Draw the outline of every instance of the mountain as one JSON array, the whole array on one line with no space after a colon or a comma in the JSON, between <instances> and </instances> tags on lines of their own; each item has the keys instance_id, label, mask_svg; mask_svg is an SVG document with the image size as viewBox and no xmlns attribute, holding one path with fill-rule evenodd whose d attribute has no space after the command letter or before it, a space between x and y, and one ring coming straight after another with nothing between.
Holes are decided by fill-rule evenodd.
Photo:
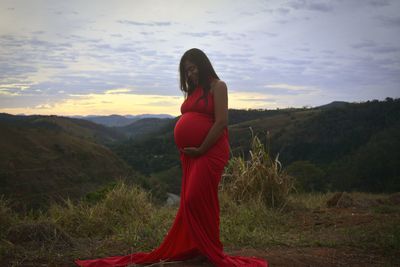
<instances>
[{"instance_id":1,"label":"mountain","mask_svg":"<svg viewBox=\"0 0 400 267\"><path fill-rule=\"evenodd\" d=\"M168 114L151 114L129 115L123 115L125 116L120 115L112 114L114 115L100 116L95 115L81 116L69 116L72 118L77 118L86 120L99 124L110 127L121 127L129 125L138 120L146 118L161 118L159 119L168 118L172 118L174 117Z\"/></svg>"},{"instance_id":2,"label":"mountain","mask_svg":"<svg viewBox=\"0 0 400 267\"><path fill-rule=\"evenodd\" d=\"M17 203L25 202L32 206L40 206L42 203L68 196L74 198L81 197L121 177L128 177L133 182L143 185L146 189L161 188L159 192L161 196L165 187L170 192L179 194L181 171L178 151L174 142L173 130L178 119L145 118L123 127L107 127L82 119L53 116L16 116L2 113L0 119L0 193L10 197ZM306 191L354 191L391 192L400 190L400 99L389 98L384 101L369 101L361 103L332 103L321 107L311 108L293 108L274 110L229 110L229 137L233 156L244 155L247 159L252 134L256 135L266 144L271 156L278 155L283 169L297 178L299 187Z\"/></svg>"},{"instance_id":3,"label":"mountain","mask_svg":"<svg viewBox=\"0 0 400 267\"><path fill-rule=\"evenodd\" d=\"M14 200L19 205L26 203L27 208L38 207L54 199L65 197L78 198L103 185L124 177L133 181L139 177L137 173L128 165L103 144L109 144L121 138L120 134L104 126L83 120L54 116L18 116L2 113L0 119L0 193Z\"/></svg>"},{"instance_id":4,"label":"mountain","mask_svg":"<svg viewBox=\"0 0 400 267\"><path fill-rule=\"evenodd\" d=\"M125 117L130 118L136 118L140 119L149 118L173 118L175 117L169 114L140 114L138 115L125 115Z\"/></svg>"},{"instance_id":5,"label":"mountain","mask_svg":"<svg viewBox=\"0 0 400 267\"><path fill-rule=\"evenodd\" d=\"M351 104L349 102L341 101L334 101L328 104L322 105L315 108L319 109L336 108L346 107L347 106Z\"/></svg>"},{"instance_id":6,"label":"mountain","mask_svg":"<svg viewBox=\"0 0 400 267\"><path fill-rule=\"evenodd\" d=\"M18 115L13 115L5 113L0 113L0 121L9 125L12 126L24 128L37 127L45 128L62 131L74 136L85 139L89 139L95 142L106 144L121 140L125 138L124 134L121 133L114 129L85 120L81 119L57 116L53 115L48 116L38 115L24 116Z\"/></svg>"},{"instance_id":7,"label":"mountain","mask_svg":"<svg viewBox=\"0 0 400 267\"><path fill-rule=\"evenodd\" d=\"M305 120L295 121L277 133L272 139L272 151L281 153L281 162L287 166L299 161L306 161L312 164L324 173L319 189L336 190L354 190L378 192L392 192L400 189L400 99L382 101L377 100L360 103L351 103L346 106L324 109Z\"/></svg>"},{"instance_id":8,"label":"mountain","mask_svg":"<svg viewBox=\"0 0 400 267\"><path fill-rule=\"evenodd\" d=\"M124 126L129 124L136 120L136 118L129 118L119 115L110 115L108 116L91 116L81 117L81 119L87 120L92 122L106 126L112 127L117 126Z\"/></svg>"},{"instance_id":9,"label":"mountain","mask_svg":"<svg viewBox=\"0 0 400 267\"><path fill-rule=\"evenodd\" d=\"M118 132L123 133L126 137L131 138L137 138L141 136L147 136L151 134L155 133L159 131L169 124L174 119L168 118L145 118L137 120L134 122L129 124L129 125L121 127L114 127Z\"/></svg>"},{"instance_id":10,"label":"mountain","mask_svg":"<svg viewBox=\"0 0 400 267\"><path fill-rule=\"evenodd\" d=\"M384 101L373 100L361 103L350 103L334 102L321 107L311 108L292 108L276 110L229 110L229 137L233 156L243 155L248 156L252 134L257 135L267 147L272 156L278 155L284 169L291 170L293 175L302 173L304 180L314 176L319 181L305 181L304 190L358 190L380 192L400 191L400 100L388 98ZM139 140L129 140L116 143L112 150L137 170L147 174L160 173L179 165L179 159L173 136L173 130L177 117L159 131L155 132Z\"/></svg>"}]
</instances>

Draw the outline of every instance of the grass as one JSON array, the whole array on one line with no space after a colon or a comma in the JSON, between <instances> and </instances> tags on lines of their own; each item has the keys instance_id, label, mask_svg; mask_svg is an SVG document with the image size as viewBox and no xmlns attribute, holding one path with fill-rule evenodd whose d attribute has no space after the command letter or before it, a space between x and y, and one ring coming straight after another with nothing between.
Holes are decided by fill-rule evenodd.
<instances>
[{"instance_id":1,"label":"grass","mask_svg":"<svg viewBox=\"0 0 400 267\"><path fill-rule=\"evenodd\" d=\"M63 204L53 204L47 212L39 213L15 214L8 206L7 200L0 199L1 238L0 245L0 265L9 266L49 264L51 266L70 265L75 258L93 258L126 254L141 251L149 251L158 246L171 226L176 214L178 207L166 207L154 205L150 194L139 187L120 182L96 203L82 201L76 202L68 200ZM375 206L364 210L326 208L325 202L334 193L291 194L288 199L287 209L281 210L267 206L259 199L238 203L232 200L228 192L220 190L219 194L221 214L221 241L227 249L250 247L260 249L279 247L328 247L332 248L349 247L366 251L377 251L385 257L394 259L400 249L400 213L390 213L374 212ZM356 193L349 193L354 197L361 197ZM362 197L373 197L375 196L366 194Z\"/></svg>"},{"instance_id":2,"label":"grass","mask_svg":"<svg viewBox=\"0 0 400 267\"><path fill-rule=\"evenodd\" d=\"M246 161L243 156L233 157L229 162L222 178L222 183L220 184L221 190L227 193L231 199L238 203L247 202L256 200L268 207L282 209L286 206L289 194L294 190L294 178L285 173L282 169L278 157L272 157L263 144L257 136L253 136L251 143L250 158Z\"/></svg>"},{"instance_id":3,"label":"grass","mask_svg":"<svg viewBox=\"0 0 400 267\"><path fill-rule=\"evenodd\" d=\"M253 137L251 156L246 162L243 158L233 158L226 169L219 191L220 215L220 236L225 248L232 249L249 247L260 249L279 247L304 248L322 247L335 248L351 248L363 250L367 253L375 251L390 262L398 262L398 252L400 248L400 208L385 201L377 206L354 208L326 208L326 201L333 196L335 192L321 193L293 193L293 179L282 172L277 158L271 158L258 139ZM66 200L61 204L54 203L44 212L15 213L6 199L0 196L0 266L40 265L59 266L71 265L74 259L95 258L151 250L159 246L172 224L177 212L178 208L159 205L150 193L139 186L126 184L119 180L115 185L105 190L98 196L78 201ZM387 198L384 194L376 195L359 192L349 193L352 198L372 200Z\"/></svg>"}]
</instances>

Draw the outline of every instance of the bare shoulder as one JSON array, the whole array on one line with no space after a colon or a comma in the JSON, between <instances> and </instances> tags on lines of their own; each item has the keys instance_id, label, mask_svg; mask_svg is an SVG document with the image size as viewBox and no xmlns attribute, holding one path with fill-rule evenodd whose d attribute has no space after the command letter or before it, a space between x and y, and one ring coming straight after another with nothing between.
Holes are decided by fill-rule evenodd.
<instances>
[{"instance_id":1,"label":"bare shoulder","mask_svg":"<svg viewBox=\"0 0 400 267\"><path fill-rule=\"evenodd\" d=\"M215 80L211 85L210 91L213 95L216 90L223 91L227 91L227 86L225 82L221 80Z\"/></svg>"}]
</instances>

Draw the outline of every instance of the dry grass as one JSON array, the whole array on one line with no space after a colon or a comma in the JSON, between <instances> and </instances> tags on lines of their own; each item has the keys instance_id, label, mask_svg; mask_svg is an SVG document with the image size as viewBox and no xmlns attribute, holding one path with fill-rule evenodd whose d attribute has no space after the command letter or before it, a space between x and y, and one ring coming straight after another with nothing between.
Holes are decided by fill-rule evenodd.
<instances>
[{"instance_id":1,"label":"dry grass","mask_svg":"<svg viewBox=\"0 0 400 267\"><path fill-rule=\"evenodd\" d=\"M277 156L272 159L267 150L258 137L253 135L251 142L250 159L246 160L242 157L234 157L230 160L223 176L220 186L220 190L226 192L232 199L238 203L247 202L251 200L258 200L262 202L268 207L282 209L286 206L289 194L294 190L294 178L284 172Z\"/></svg>"},{"instance_id":2,"label":"dry grass","mask_svg":"<svg viewBox=\"0 0 400 267\"><path fill-rule=\"evenodd\" d=\"M0 200L0 215L11 220L1 225L4 229L0 243L0 266L37 266L41 265L52 266L70 266L74 259L96 258L115 255L121 255L142 251L149 251L159 245L172 225L178 207L157 207L152 204L150 195L141 188L120 183L114 189L106 193L106 196L96 203L66 201L64 205L54 205L46 212L34 215L33 214L17 215L10 210L4 200ZM290 209L281 210L266 206L262 199L256 198L238 203L233 200L227 191L219 191L221 218L221 241L228 250L236 248L253 248L263 250L276 247L299 248L327 247L332 248L353 248L368 251L373 250L380 255L390 258L395 257L400 246L399 212L387 211L373 212L372 208L359 210L350 208L346 209L325 208L325 202L334 193L322 194L291 194L288 198L289 205L298 203ZM350 193L353 197L362 195L356 193ZM371 195L361 194L365 197L372 197Z\"/></svg>"},{"instance_id":3,"label":"dry grass","mask_svg":"<svg viewBox=\"0 0 400 267\"><path fill-rule=\"evenodd\" d=\"M241 248L250 247L262 250L275 247L298 248L324 247L329 248L354 248L368 251L373 250L387 258L396 259L400 246L400 214L398 206L389 204L359 209L348 208L346 209L326 208L326 202L334 193L291 194L294 179L283 172L277 157L272 159L258 138L253 136L249 160L238 157L230 160L220 186L219 197L221 221L220 231L222 244L227 248ZM155 206L151 194L138 186L126 184L120 180L113 189L106 192L104 196L95 202L65 200L64 204L53 204L47 211L36 214L17 214L10 209L10 203L0 196L0 266L67 266L71 265L74 259L96 258L114 255L121 255L142 251L149 251L159 246L174 221L178 207ZM352 197L362 199L384 198L388 195L374 195L358 192L350 193Z\"/></svg>"},{"instance_id":4,"label":"dry grass","mask_svg":"<svg viewBox=\"0 0 400 267\"><path fill-rule=\"evenodd\" d=\"M54 222L65 229L74 236L81 237L90 237L99 236L103 237L115 233L118 228L126 225L127 222L138 221L146 223L154 212L154 207L150 200L150 195L140 187L136 186L127 186L124 182L120 182L112 190L108 192L103 200L93 205L85 202L80 202L74 203L68 199L64 202L64 205L56 204L52 205L49 209L48 214Z\"/></svg>"}]
</instances>

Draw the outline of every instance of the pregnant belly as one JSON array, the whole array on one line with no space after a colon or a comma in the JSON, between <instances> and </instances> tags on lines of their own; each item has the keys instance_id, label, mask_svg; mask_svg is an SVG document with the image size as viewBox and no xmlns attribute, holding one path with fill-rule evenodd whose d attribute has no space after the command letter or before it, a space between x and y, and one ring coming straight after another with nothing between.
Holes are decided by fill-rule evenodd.
<instances>
[{"instance_id":1,"label":"pregnant belly","mask_svg":"<svg viewBox=\"0 0 400 267\"><path fill-rule=\"evenodd\" d=\"M174 129L174 136L176 145L180 148L189 147L199 147L207 135L209 131L213 124L213 119L209 116L205 114L193 112L185 112L180 118L177 122Z\"/></svg>"}]
</instances>

